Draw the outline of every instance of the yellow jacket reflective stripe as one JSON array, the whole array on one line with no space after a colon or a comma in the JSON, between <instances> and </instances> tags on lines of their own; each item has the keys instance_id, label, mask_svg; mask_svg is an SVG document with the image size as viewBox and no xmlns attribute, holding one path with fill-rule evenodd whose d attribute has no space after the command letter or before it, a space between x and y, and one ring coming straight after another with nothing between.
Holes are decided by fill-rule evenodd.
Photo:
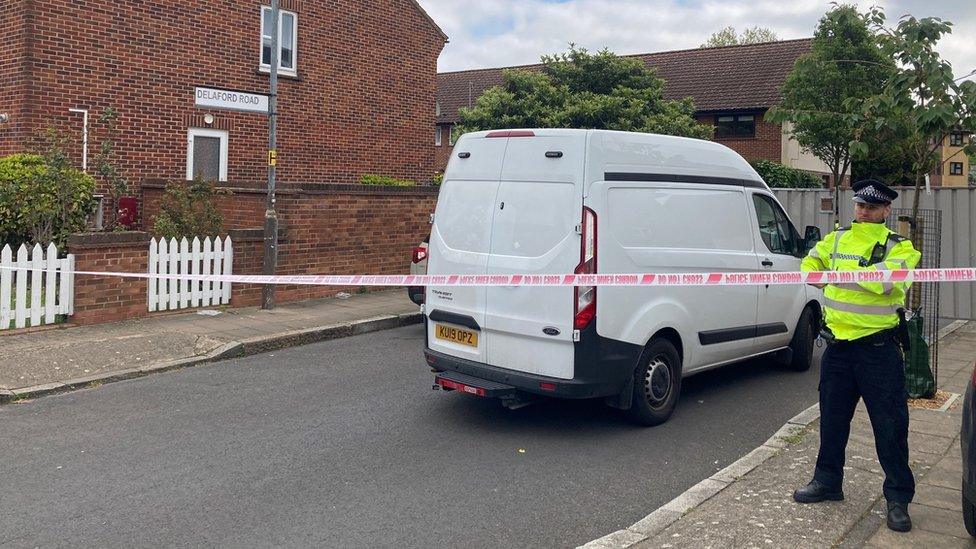
<instances>
[{"instance_id":1,"label":"yellow jacket reflective stripe","mask_svg":"<svg viewBox=\"0 0 976 549\"><path fill-rule=\"evenodd\" d=\"M849 226L830 233L813 248L801 263L802 271L836 270L841 271L871 271L915 268L921 256L909 240L890 231L884 224L855 223ZM838 339L847 340L857 339L897 325L898 321L896 310L904 305L906 293L911 283L907 282L860 282L843 284L830 284L824 290L826 323ZM876 248L881 252L879 257L875 252Z\"/></svg>"}]
</instances>

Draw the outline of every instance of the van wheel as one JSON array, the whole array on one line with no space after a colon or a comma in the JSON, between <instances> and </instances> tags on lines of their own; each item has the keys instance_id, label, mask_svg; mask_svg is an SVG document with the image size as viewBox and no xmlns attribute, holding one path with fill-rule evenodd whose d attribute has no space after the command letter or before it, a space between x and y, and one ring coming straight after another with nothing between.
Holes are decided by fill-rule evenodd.
<instances>
[{"instance_id":1,"label":"van wheel","mask_svg":"<svg viewBox=\"0 0 976 549\"><path fill-rule=\"evenodd\" d=\"M792 359L788 366L789 369L795 371L807 371L811 367L813 360L813 353L814 343L817 336L814 332L814 316L815 312L812 307L806 307L800 317L790 345L792 352Z\"/></svg>"},{"instance_id":2,"label":"van wheel","mask_svg":"<svg viewBox=\"0 0 976 549\"><path fill-rule=\"evenodd\" d=\"M673 412L679 397L681 382L681 361L678 353L671 341L661 338L655 338L648 346L642 354L641 360L635 372L632 404L628 412L631 418L638 423L649 426L658 425L667 421Z\"/></svg>"}]
</instances>

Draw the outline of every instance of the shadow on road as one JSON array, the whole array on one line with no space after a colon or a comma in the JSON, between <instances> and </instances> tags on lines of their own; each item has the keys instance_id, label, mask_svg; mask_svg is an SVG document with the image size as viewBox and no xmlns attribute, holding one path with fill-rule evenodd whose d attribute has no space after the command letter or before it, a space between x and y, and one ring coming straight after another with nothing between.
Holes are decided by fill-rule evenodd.
<instances>
[{"instance_id":1,"label":"shadow on road","mask_svg":"<svg viewBox=\"0 0 976 549\"><path fill-rule=\"evenodd\" d=\"M815 393L820 360L809 372L792 372L778 365L770 358L764 357L722 367L683 379L682 393L675 413L668 422L652 429L656 431L669 431L686 428L695 422L716 413L732 413L739 416L741 407L781 400L784 407L803 405L801 409L816 401ZM431 412L443 422L462 424L467 428L483 431L537 431L545 436L582 437L596 433L603 435L614 431L625 432L648 429L630 421L624 412L606 406L601 399L577 400L542 398L529 406L516 410L507 410L496 400L479 398L468 395L435 393L434 406ZM800 392L809 392L812 383L814 396L799 397ZM767 406L769 413L775 413L778 406ZM793 397L802 400L798 405Z\"/></svg>"}]
</instances>

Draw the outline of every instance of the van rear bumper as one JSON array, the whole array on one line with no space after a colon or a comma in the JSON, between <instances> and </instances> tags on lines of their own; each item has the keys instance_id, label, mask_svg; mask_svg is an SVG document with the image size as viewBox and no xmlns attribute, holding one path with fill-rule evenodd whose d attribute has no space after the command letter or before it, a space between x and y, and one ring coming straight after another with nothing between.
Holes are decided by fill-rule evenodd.
<instances>
[{"instance_id":1,"label":"van rear bumper","mask_svg":"<svg viewBox=\"0 0 976 549\"><path fill-rule=\"evenodd\" d=\"M642 347L599 337L593 324L581 333L581 341L575 344L575 377L569 380L514 371L456 357L425 347L425 356L428 364L436 370L457 372L478 378L512 386L520 390L535 394L574 399L592 398L617 395L628 388ZM543 384L551 389L541 389Z\"/></svg>"}]
</instances>

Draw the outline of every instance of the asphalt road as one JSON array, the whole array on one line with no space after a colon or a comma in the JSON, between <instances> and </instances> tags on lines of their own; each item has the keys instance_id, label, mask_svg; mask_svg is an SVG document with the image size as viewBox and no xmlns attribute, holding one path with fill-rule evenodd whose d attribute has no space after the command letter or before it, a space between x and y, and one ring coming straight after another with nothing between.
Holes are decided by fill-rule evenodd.
<instances>
[{"instance_id":1,"label":"asphalt road","mask_svg":"<svg viewBox=\"0 0 976 549\"><path fill-rule=\"evenodd\" d=\"M620 413L597 402L545 401L513 412L474 396L431 391L432 378L422 358L423 328L412 326L101 386L97 388L0 407L0 546L108 546L557 547L577 545L627 526L762 443L787 420L816 401L818 367L801 374L775 369L768 359L731 366L688 379L676 414L666 425L644 429L625 422Z\"/></svg>"}]
</instances>

